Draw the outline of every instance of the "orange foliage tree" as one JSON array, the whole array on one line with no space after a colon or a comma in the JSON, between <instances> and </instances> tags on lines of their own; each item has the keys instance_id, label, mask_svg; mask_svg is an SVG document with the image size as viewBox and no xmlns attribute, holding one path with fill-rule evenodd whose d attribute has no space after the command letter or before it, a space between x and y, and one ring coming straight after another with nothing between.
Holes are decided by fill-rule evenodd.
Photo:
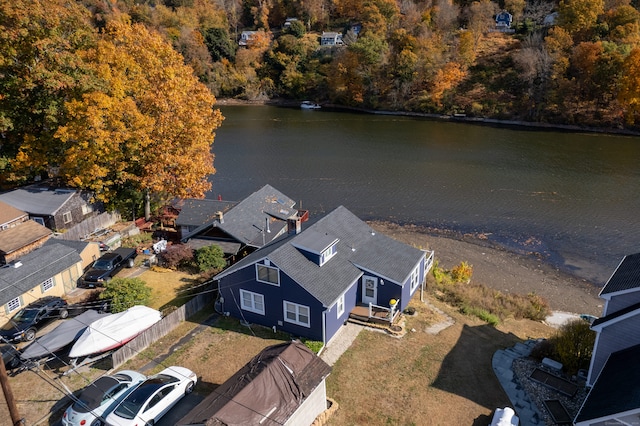
<instances>
[{"instance_id":1,"label":"orange foliage tree","mask_svg":"<svg viewBox=\"0 0 640 426\"><path fill-rule=\"evenodd\" d=\"M220 125L223 118L218 110L212 109L216 99L195 77L191 68L184 65L182 57L164 40L141 25L131 25L126 22L110 22L97 47L86 52L84 59L93 65L103 84L100 89L87 93L79 100L72 100L66 105L70 118L69 122L57 130L56 136L62 144L59 159L59 175L73 186L91 189L99 200L110 202L126 189L134 189L140 192L182 197L202 197L210 187L208 176L214 173L213 155L210 151L214 138L214 130ZM23 150L24 158L28 165L29 151Z\"/></svg>"}]
</instances>

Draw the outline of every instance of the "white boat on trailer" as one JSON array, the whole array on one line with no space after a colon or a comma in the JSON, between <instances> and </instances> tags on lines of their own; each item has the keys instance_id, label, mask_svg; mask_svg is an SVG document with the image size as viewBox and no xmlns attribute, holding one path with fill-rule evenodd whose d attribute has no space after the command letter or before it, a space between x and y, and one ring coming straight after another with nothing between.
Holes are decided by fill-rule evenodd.
<instances>
[{"instance_id":1,"label":"white boat on trailer","mask_svg":"<svg viewBox=\"0 0 640 426\"><path fill-rule=\"evenodd\" d=\"M130 308L125 311L111 315L93 322L89 325L78 339L69 352L69 358L75 359L110 351L120 347L127 343L160 320L162 316L160 312L156 310L145 306L138 305Z\"/></svg>"}]
</instances>

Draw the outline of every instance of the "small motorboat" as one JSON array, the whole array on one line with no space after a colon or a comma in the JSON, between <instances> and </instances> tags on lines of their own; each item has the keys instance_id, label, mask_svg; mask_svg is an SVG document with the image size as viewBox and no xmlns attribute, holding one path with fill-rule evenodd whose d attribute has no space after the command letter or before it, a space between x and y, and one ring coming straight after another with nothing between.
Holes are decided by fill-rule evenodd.
<instances>
[{"instance_id":1,"label":"small motorboat","mask_svg":"<svg viewBox=\"0 0 640 426\"><path fill-rule=\"evenodd\" d=\"M64 321L50 332L34 341L25 348L21 354L21 358L26 359L36 359L46 357L60 350L74 342L90 324L100 319L112 315L107 313L100 313L94 310L87 310L82 314Z\"/></svg>"},{"instance_id":2,"label":"small motorboat","mask_svg":"<svg viewBox=\"0 0 640 426\"><path fill-rule=\"evenodd\" d=\"M160 320L162 316L160 312L154 309L145 306L137 305L125 311L111 315L93 322L89 325L78 339L69 352L69 358L78 358L105 352L115 349L125 344L153 325Z\"/></svg>"},{"instance_id":3,"label":"small motorboat","mask_svg":"<svg viewBox=\"0 0 640 426\"><path fill-rule=\"evenodd\" d=\"M310 101L303 101L300 106L303 109L308 109L312 110L315 109L319 109L322 107L318 104Z\"/></svg>"}]
</instances>

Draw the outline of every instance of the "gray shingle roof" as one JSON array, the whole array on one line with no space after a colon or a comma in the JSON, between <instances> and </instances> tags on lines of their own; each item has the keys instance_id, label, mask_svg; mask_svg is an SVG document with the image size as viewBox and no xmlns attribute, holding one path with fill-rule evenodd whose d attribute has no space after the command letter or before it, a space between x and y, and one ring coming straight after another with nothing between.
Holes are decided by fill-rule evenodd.
<instances>
[{"instance_id":1,"label":"gray shingle roof","mask_svg":"<svg viewBox=\"0 0 640 426\"><path fill-rule=\"evenodd\" d=\"M0 268L0 306L37 286L48 279L69 268L76 263L81 262L81 258L77 251L70 247L59 243L44 244L44 246L33 251L20 258L21 266L16 268L11 266L7 266Z\"/></svg>"},{"instance_id":2,"label":"gray shingle roof","mask_svg":"<svg viewBox=\"0 0 640 426\"><path fill-rule=\"evenodd\" d=\"M40 215L53 216L77 191L64 189L50 190L48 188L28 187L14 190L6 193L0 194L0 200L18 209L22 210L31 214Z\"/></svg>"},{"instance_id":3,"label":"gray shingle roof","mask_svg":"<svg viewBox=\"0 0 640 426\"><path fill-rule=\"evenodd\" d=\"M600 296L640 288L640 253L625 256L619 265L600 292Z\"/></svg>"},{"instance_id":4,"label":"gray shingle roof","mask_svg":"<svg viewBox=\"0 0 640 426\"><path fill-rule=\"evenodd\" d=\"M286 219L297 215L297 209L293 208L296 202L269 185L266 185L232 207L223 215L223 221L214 220L201 226L182 239L187 239L198 235L212 226L217 227L234 239L242 244L257 247L261 247L277 238L282 232L286 231L287 227ZM210 213L215 214L215 211Z\"/></svg>"},{"instance_id":5,"label":"gray shingle roof","mask_svg":"<svg viewBox=\"0 0 640 426\"><path fill-rule=\"evenodd\" d=\"M225 213L237 203L233 201L223 201L207 199L185 199L176 220L176 226L199 226L212 223L216 218L216 213L219 211Z\"/></svg>"},{"instance_id":6,"label":"gray shingle roof","mask_svg":"<svg viewBox=\"0 0 640 426\"><path fill-rule=\"evenodd\" d=\"M424 255L423 251L395 240L385 235L376 232L344 207L340 206L297 235L290 236L256 251L214 278L219 279L235 271L248 266L260 259L267 258L283 272L300 284L307 291L326 306L330 305L366 271L370 271L401 285ZM313 236L324 235L334 239L335 235L339 240L337 244L337 253L321 267L309 260L296 246L305 246L309 244L308 232Z\"/></svg>"},{"instance_id":7,"label":"gray shingle roof","mask_svg":"<svg viewBox=\"0 0 640 426\"><path fill-rule=\"evenodd\" d=\"M0 232L0 252L7 254L11 253L51 235L52 231L49 229L32 220L28 220L13 227Z\"/></svg>"},{"instance_id":8,"label":"gray shingle roof","mask_svg":"<svg viewBox=\"0 0 640 426\"><path fill-rule=\"evenodd\" d=\"M640 344L611 354L575 419L575 423L603 418L603 420L610 419L616 414L640 409L640 362Z\"/></svg>"}]
</instances>

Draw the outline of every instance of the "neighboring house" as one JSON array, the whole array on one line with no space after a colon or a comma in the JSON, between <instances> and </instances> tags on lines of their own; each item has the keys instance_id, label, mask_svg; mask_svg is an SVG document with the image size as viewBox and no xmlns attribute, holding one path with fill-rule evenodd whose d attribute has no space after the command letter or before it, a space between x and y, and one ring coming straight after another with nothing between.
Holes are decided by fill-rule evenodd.
<instances>
[{"instance_id":1,"label":"neighboring house","mask_svg":"<svg viewBox=\"0 0 640 426\"><path fill-rule=\"evenodd\" d=\"M176 424L180 426L197 425L253 425L274 426L278 425L307 426L312 424L318 415L327 409L326 387L325 380L332 370L329 366L300 342L293 341L267 347L215 390Z\"/></svg>"},{"instance_id":2,"label":"neighboring house","mask_svg":"<svg viewBox=\"0 0 640 426\"><path fill-rule=\"evenodd\" d=\"M337 32L322 32L320 44L322 46L333 46L337 45L341 46L345 44L342 39L342 34Z\"/></svg>"},{"instance_id":3,"label":"neighboring house","mask_svg":"<svg viewBox=\"0 0 640 426\"><path fill-rule=\"evenodd\" d=\"M52 188L46 186L32 185L0 194L0 201L4 202L29 214L29 218L54 231L61 232L81 222L86 218L95 215L97 206L91 203L89 194L74 189Z\"/></svg>"},{"instance_id":4,"label":"neighboring house","mask_svg":"<svg viewBox=\"0 0 640 426\"><path fill-rule=\"evenodd\" d=\"M640 253L625 256L599 294L605 301L603 316L595 320L591 325L591 329L597 332L587 380L587 384L591 389L573 423L579 426L621 425L637 423L640 412L640 345Z\"/></svg>"},{"instance_id":5,"label":"neighboring house","mask_svg":"<svg viewBox=\"0 0 640 426\"><path fill-rule=\"evenodd\" d=\"M615 352L640 343L640 253L625 256L598 295L605 300L603 315L592 323L591 328L597 333L587 381L587 385L593 385L610 355Z\"/></svg>"},{"instance_id":6,"label":"neighboring house","mask_svg":"<svg viewBox=\"0 0 640 426\"><path fill-rule=\"evenodd\" d=\"M496 15L495 21L496 23L496 29L501 30L505 30L510 29L512 21L512 15L506 11L502 11Z\"/></svg>"},{"instance_id":7,"label":"neighboring house","mask_svg":"<svg viewBox=\"0 0 640 426\"><path fill-rule=\"evenodd\" d=\"M0 202L0 231L10 228L28 220L29 218L27 213L1 201Z\"/></svg>"},{"instance_id":8,"label":"neighboring house","mask_svg":"<svg viewBox=\"0 0 640 426\"><path fill-rule=\"evenodd\" d=\"M182 242L187 243L195 249L208 245L216 244L220 246L225 254L234 256L242 251L248 253L269 243L287 232L290 227L300 226L300 222L307 219L294 207L296 202L269 185L266 185L238 203L234 203L210 200L188 200L184 205L176 221L180 226L182 230L189 229L186 235L182 233Z\"/></svg>"},{"instance_id":9,"label":"neighboring house","mask_svg":"<svg viewBox=\"0 0 640 426\"><path fill-rule=\"evenodd\" d=\"M7 264L16 260L22 256L42 246L52 235L52 231L31 219L16 226L0 231L0 264Z\"/></svg>"},{"instance_id":10,"label":"neighboring house","mask_svg":"<svg viewBox=\"0 0 640 426\"><path fill-rule=\"evenodd\" d=\"M242 31L240 38L238 42L239 45L245 47L249 44L253 37L257 32L258 31Z\"/></svg>"},{"instance_id":11,"label":"neighboring house","mask_svg":"<svg viewBox=\"0 0 640 426\"><path fill-rule=\"evenodd\" d=\"M550 14L545 16L543 21L543 25L546 26L554 26L558 19L558 12L554 12Z\"/></svg>"},{"instance_id":12,"label":"neighboring house","mask_svg":"<svg viewBox=\"0 0 640 426\"><path fill-rule=\"evenodd\" d=\"M62 296L76 288L77 280L83 274L82 258L78 251L56 240L51 239L49 243L21 257L17 260L0 269L0 317L0 323L4 324L20 308L44 296ZM85 243L88 247L91 243Z\"/></svg>"},{"instance_id":13,"label":"neighboring house","mask_svg":"<svg viewBox=\"0 0 640 426\"><path fill-rule=\"evenodd\" d=\"M340 206L301 232L296 229L290 234L256 251L213 278L218 281L220 299L218 303L223 312L250 323L255 323L322 342L327 344L348 318L351 311L357 305L375 305L387 307L392 299L399 301L395 306L401 310L406 307L412 296L424 281L433 261L433 253L420 250L376 232L344 207Z\"/></svg>"},{"instance_id":14,"label":"neighboring house","mask_svg":"<svg viewBox=\"0 0 640 426\"><path fill-rule=\"evenodd\" d=\"M594 385L587 396L574 421L574 426L636 425L640 416L640 359L640 344L613 353L609 356Z\"/></svg>"},{"instance_id":15,"label":"neighboring house","mask_svg":"<svg viewBox=\"0 0 640 426\"><path fill-rule=\"evenodd\" d=\"M292 23L298 21L298 18L292 17L288 17L290 18L286 18L284 24L283 23L283 28L285 28L285 29L290 27Z\"/></svg>"}]
</instances>

